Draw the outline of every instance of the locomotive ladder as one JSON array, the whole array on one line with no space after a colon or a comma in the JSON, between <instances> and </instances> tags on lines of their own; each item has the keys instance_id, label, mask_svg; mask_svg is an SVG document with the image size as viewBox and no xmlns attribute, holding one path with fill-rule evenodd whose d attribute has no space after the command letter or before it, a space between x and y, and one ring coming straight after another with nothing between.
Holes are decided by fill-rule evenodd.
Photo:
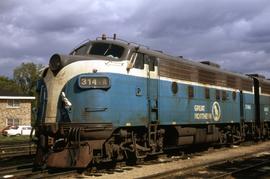
<instances>
[{"instance_id":1,"label":"locomotive ladder","mask_svg":"<svg viewBox=\"0 0 270 179\"><path fill-rule=\"evenodd\" d=\"M157 147L157 133L158 123L154 122L156 123L149 123L148 126L148 137L149 145L153 150L153 152L155 152Z\"/></svg>"}]
</instances>

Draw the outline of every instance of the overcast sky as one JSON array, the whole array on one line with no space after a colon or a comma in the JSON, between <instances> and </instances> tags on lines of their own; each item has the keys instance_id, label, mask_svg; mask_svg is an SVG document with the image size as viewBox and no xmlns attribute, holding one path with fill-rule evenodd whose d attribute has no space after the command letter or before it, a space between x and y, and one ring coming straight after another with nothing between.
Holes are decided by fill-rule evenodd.
<instances>
[{"instance_id":1,"label":"overcast sky","mask_svg":"<svg viewBox=\"0 0 270 179\"><path fill-rule=\"evenodd\" d=\"M12 77L13 69L23 62L30 62L47 64L49 57L55 53L68 53L76 46L86 39L94 39L104 33L111 36L114 32L120 38L146 45L153 49L157 49L176 56L180 55L193 60L210 60L221 65L222 68L241 73L261 73L270 79L270 0L166 0L162 1L154 0L42 0L0 0L0 75Z\"/></svg>"}]
</instances>

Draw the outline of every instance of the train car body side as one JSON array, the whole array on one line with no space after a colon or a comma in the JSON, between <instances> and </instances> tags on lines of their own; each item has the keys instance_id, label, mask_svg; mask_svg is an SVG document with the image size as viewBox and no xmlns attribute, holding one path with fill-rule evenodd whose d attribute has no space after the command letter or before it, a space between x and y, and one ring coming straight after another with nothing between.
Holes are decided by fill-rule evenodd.
<instances>
[{"instance_id":1,"label":"train car body side","mask_svg":"<svg viewBox=\"0 0 270 179\"><path fill-rule=\"evenodd\" d=\"M49 167L72 168L85 168L92 162L97 162L113 160L123 160L135 157L140 158L161 153L170 148L178 148L188 145L202 145L211 143L228 144L234 144L249 139L269 137L270 107L270 82L253 76L248 76L229 72L221 69L216 65L208 65L189 61L182 58L172 57L159 52L133 46L129 43L116 42L116 40L108 41L104 39L82 45L83 51L77 50L83 54L76 55L76 49L69 56L53 55L50 61L50 67L46 69L38 86L39 97L38 116L36 135L38 139L37 164L46 163Z\"/></svg>"}]
</instances>

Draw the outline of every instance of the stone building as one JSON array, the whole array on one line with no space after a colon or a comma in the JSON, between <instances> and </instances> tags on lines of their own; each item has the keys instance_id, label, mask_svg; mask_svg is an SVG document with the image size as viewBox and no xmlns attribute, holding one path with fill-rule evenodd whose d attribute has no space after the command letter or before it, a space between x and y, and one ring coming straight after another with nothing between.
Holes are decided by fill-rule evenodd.
<instances>
[{"instance_id":1,"label":"stone building","mask_svg":"<svg viewBox=\"0 0 270 179\"><path fill-rule=\"evenodd\" d=\"M28 96L23 96L19 94L17 94L13 92L2 90L0 88L0 130L7 126L8 125L30 125L31 123L31 112L32 110L31 103L35 98L36 97Z\"/></svg>"}]
</instances>

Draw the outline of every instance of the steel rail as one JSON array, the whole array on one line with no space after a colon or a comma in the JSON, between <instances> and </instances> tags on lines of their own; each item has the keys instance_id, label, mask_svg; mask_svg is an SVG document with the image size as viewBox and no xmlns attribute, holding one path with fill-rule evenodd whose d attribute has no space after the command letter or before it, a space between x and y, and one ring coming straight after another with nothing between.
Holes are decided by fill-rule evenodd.
<instances>
[{"instance_id":1,"label":"steel rail","mask_svg":"<svg viewBox=\"0 0 270 179\"><path fill-rule=\"evenodd\" d=\"M36 146L33 144L24 144L22 145L8 145L0 146L0 159L11 157L15 157L29 155L34 155L36 152Z\"/></svg>"},{"instance_id":2,"label":"steel rail","mask_svg":"<svg viewBox=\"0 0 270 179\"><path fill-rule=\"evenodd\" d=\"M6 174L8 172L17 171L15 170L26 168L32 168L34 166L33 163L26 163L28 164L13 165L14 166L2 167L0 169L0 175Z\"/></svg>"},{"instance_id":3,"label":"steel rail","mask_svg":"<svg viewBox=\"0 0 270 179\"><path fill-rule=\"evenodd\" d=\"M216 161L211 162L202 164L197 164L192 166L179 169L174 169L159 173L150 175L148 176L139 177L136 179L141 179L164 178L173 176L177 176L179 173L179 177L180 176L197 171L202 168L207 168L212 167L216 165L223 164L224 162L233 161L241 159L247 159L253 157L251 156L257 153L250 153L252 154L247 154L240 156L231 158L227 158L222 160ZM217 178L224 178L224 176L228 176L232 174L234 174L233 171L223 174L221 174L220 177L217 176ZM257 167L263 165L267 163L270 163L270 161L265 161L261 163L259 163ZM247 166L245 170L251 169L252 168L256 168L253 166ZM243 170L239 171L235 171L235 173L239 173ZM214 178L212 179L216 179L216 178ZM248 168L249 167L251 168ZM243 169L244 171L244 168Z\"/></svg>"},{"instance_id":4,"label":"steel rail","mask_svg":"<svg viewBox=\"0 0 270 179\"><path fill-rule=\"evenodd\" d=\"M224 178L230 176L234 174L240 173L248 170L260 167L270 163L270 161L269 160L265 160L267 161L264 161L254 164L251 165L243 168L237 169L233 171L228 172L217 176L211 177L211 179L215 179Z\"/></svg>"},{"instance_id":5,"label":"steel rail","mask_svg":"<svg viewBox=\"0 0 270 179\"><path fill-rule=\"evenodd\" d=\"M73 176L78 175L77 171L75 170L56 171L50 169L40 170L34 170L33 165L34 164L29 165L20 165L19 167L17 166L6 167L2 170L7 169L6 171L1 171L0 174L0 179L9 178L29 178L33 179L46 178L54 178L58 177L60 178L64 176L68 176L73 175ZM26 167L24 168L19 168L21 167Z\"/></svg>"}]
</instances>

